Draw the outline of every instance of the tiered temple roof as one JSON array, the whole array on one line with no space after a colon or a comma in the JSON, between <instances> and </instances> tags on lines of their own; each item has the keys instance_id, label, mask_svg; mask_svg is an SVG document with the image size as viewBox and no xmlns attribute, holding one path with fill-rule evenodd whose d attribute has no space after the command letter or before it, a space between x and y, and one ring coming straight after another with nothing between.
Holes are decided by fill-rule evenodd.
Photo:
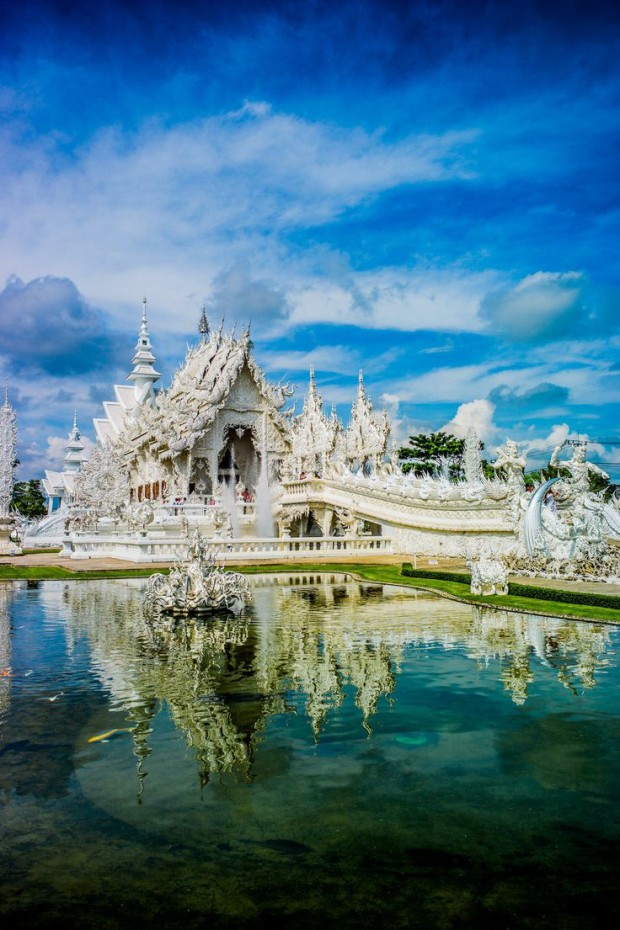
<instances>
[{"instance_id":1,"label":"tiered temple roof","mask_svg":"<svg viewBox=\"0 0 620 930\"><path fill-rule=\"evenodd\" d=\"M75 492L75 478L88 456L84 452L85 448L77 422L77 412L74 416L73 425L65 447L66 454L63 463L63 471L56 471L46 470L42 483L44 491L50 500L58 499L60 503L73 500Z\"/></svg>"}]
</instances>

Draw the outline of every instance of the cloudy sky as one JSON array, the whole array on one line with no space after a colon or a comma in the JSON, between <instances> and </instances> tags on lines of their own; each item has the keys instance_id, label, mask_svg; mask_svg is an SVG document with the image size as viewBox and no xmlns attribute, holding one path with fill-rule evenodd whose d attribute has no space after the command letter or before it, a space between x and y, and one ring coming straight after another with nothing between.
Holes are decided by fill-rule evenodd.
<instances>
[{"instance_id":1,"label":"cloudy sky","mask_svg":"<svg viewBox=\"0 0 620 930\"><path fill-rule=\"evenodd\" d=\"M346 419L361 366L375 406L389 409L401 441L410 433L447 428L461 436L474 423L491 452L508 436L521 440L534 465L565 437L588 437L593 461L619 464L620 278L620 13L598 0L488 2L267 0L108 2L26 0L1 6L0 19L0 373L19 415L21 478L58 466L75 408L85 433L92 437L91 420L129 371L145 294L152 337L164 387L192 341L203 301L213 322L251 322L257 357L270 375L296 382L301 396L312 364L324 396ZM607 469L620 481L620 464Z\"/></svg>"}]
</instances>

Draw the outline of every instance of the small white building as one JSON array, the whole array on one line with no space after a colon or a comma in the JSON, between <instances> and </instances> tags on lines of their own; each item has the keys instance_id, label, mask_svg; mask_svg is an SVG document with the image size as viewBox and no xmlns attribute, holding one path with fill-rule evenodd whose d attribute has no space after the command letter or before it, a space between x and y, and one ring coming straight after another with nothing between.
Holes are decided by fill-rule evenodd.
<instances>
[{"instance_id":1,"label":"small white building","mask_svg":"<svg viewBox=\"0 0 620 930\"><path fill-rule=\"evenodd\" d=\"M63 471L46 470L42 483L44 491L48 498L48 517L59 511L73 504L75 490L75 478L88 456L84 453L85 448L77 422L77 414L75 414L72 428L65 449L66 453L63 463Z\"/></svg>"}]
</instances>

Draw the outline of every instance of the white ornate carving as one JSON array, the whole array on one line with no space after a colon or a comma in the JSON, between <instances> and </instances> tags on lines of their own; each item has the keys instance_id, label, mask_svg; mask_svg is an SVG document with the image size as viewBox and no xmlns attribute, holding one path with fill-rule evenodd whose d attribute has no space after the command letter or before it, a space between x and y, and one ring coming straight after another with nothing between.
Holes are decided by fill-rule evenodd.
<instances>
[{"instance_id":1,"label":"white ornate carving","mask_svg":"<svg viewBox=\"0 0 620 930\"><path fill-rule=\"evenodd\" d=\"M508 571L506 565L500 559L475 557L470 560L471 581L470 590L473 595L508 595Z\"/></svg>"},{"instance_id":2,"label":"white ornate carving","mask_svg":"<svg viewBox=\"0 0 620 930\"><path fill-rule=\"evenodd\" d=\"M207 552L204 537L196 530L186 550L168 576L157 573L149 578L145 590L143 603L146 612L153 614L167 613L184 614L225 612L238 615L250 599L250 591L247 579L241 574L225 570L217 566L215 556Z\"/></svg>"},{"instance_id":3,"label":"white ornate carving","mask_svg":"<svg viewBox=\"0 0 620 930\"><path fill-rule=\"evenodd\" d=\"M15 412L9 401L7 388L4 403L0 409L0 516L8 516L13 492L16 457L17 425Z\"/></svg>"},{"instance_id":4,"label":"white ornate carving","mask_svg":"<svg viewBox=\"0 0 620 930\"><path fill-rule=\"evenodd\" d=\"M519 448L517 443L511 439L507 439L505 445L497 449L497 459L492 464L493 469L505 480L510 487L515 489L520 492L524 486L523 474L526 463L525 458L519 454Z\"/></svg>"},{"instance_id":5,"label":"white ornate carving","mask_svg":"<svg viewBox=\"0 0 620 930\"><path fill-rule=\"evenodd\" d=\"M371 402L367 396L364 387L362 372L360 370L357 396L352 408L350 424L343 436L342 445L345 456L350 465L357 464L374 472L387 452L390 429L389 421L385 412L378 416L374 414Z\"/></svg>"},{"instance_id":6,"label":"white ornate carving","mask_svg":"<svg viewBox=\"0 0 620 930\"><path fill-rule=\"evenodd\" d=\"M326 463L335 449L341 426L335 414L329 419L324 415L322 398L316 388L313 369L311 370L309 389L304 402L302 413L293 420L291 432L293 471L299 475L304 474L320 476L324 473Z\"/></svg>"},{"instance_id":7,"label":"white ornate carving","mask_svg":"<svg viewBox=\"0 0 620 930\"><path fill-rule=\"evenodd\" d=\"M471 486L480 484L482 478L481 463L480 441L473 425L469 430L466 437L464 448L463 463L466 483Z\"/></svg>"},{"instance_id":8,"label":"white ornate carving","mask_svg":"<svg viewBox=\"0 0 620 930\"><path fill-rule=\"evenodd\" d=\"M129 500L129 483L127 469L119 448L109 443L102 447L96 448L87 463L83 465L75 480L75 501L78 508L89 508L101 515L110 515L118 514L120 510Z\"/></svg>"}]
</instances>

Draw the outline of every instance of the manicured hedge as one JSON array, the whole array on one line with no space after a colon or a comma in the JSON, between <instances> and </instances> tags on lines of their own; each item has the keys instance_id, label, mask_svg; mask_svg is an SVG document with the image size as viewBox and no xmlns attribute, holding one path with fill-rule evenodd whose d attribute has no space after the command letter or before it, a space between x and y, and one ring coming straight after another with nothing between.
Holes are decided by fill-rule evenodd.
<instances>
[{"instance_id":1,"label":"manicured hedge","mask_svg":"<svg viewBox=\"0 0 620 930\"><path fill-rule=\"evenodd\" d=\"M572 591L514 583L509 583L509 594L513 596L586 605L620 610L620 596L606 595L596 593Z\"/></svg>"},{"instance_id":2,"label":"manicured hedge","mask_svg":"<svg viewBox=\"0 0 620 930\"><path fill-rule=\"evenodd\" d=\"M440 571L434 571L427 569L414 569L411 563L403 563L402 567L401 574L408 577L413 577L424 578L456 582L469 585L471 581L471 575L468 573L460 573Z\"/></svg>"},{"instance_id":3,"label":"manicured hedge","mask_svg":"<svg viewBox=\"0 0 620 930\"><path fill-rule=\"evenodd\" d=\"M620 610L620 596L574 591L564 589L543 587L514 583L510 583L508 592L511 596L558 602L579 604ZM410 563L403 563L401 572L403 576L442 580L470 585L471 575L467 573L444 572L425 569L414 569Z\"/></svg>"}]
</instances>

